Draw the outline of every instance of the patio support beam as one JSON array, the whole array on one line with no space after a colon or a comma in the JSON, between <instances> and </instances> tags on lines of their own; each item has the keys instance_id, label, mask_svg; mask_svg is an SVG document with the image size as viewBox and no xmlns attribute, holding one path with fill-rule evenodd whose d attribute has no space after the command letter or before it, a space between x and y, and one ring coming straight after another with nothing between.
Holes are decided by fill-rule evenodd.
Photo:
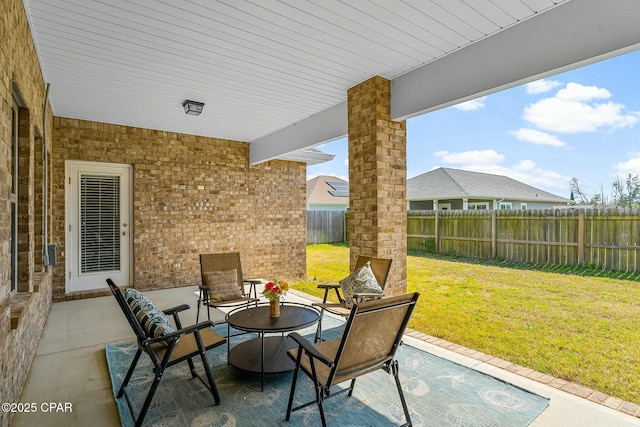
<instances>
[{"instance_id":1,"label":"patio support beam","mask_svg":"<svg viewBox=\"0 0 640 427\"><path fill-rule=\"evenodd\" d=\"M355 265L357 256L361 255L393 259L385 290L388 295L406 293L406 270L407 248L406 223L407 219L406 192L406 121L397 122L390 119L390 81L381 77L376 76L348 90L348 140L349 162L350 249L351 265Z\"/></svg>"},{"instance_id":2,"label":"patio support beam","mask_svg":"<svg viewBox=\"0 0 640 427\"><path fill-rule=\"evenodd\" d=\"M638 0L618 0L612 3L599 0L566 1L547 13L543 13L438 59L393 79L391 86L392 90L391 119L403 120L553 75L636 50L640 42L637 19L639 7Z\"/></svg>"},{"instance_id":3,"label":"patio support beam","mask_svg":"<svg viewBox=\"0 0 640 427\"><path fill-rule=\"evenodd\" d=\"M347 113L347 102L343 101L318 113L282 129L251 142L250 151L250 164L254 165L302 149L329 142L344 137L347 132L347 124L345 120Z\"/></svg>"},{"instance_id":4,"label":"patio support beam","mask_svg":"<svg viewBox=\"0 0 640 427\"><path fill-rule=\"evenodd\" d=\"M640 0L618 0L614 2L598 0L565 1L551 10L538 14L533 18L519 23L453 52L393 78L391 83L392 97L390 116L392 120L404 120L546 77L637 50L640 46L640 34L637 17L640 10ZM345 102L341 102L271 134L251 141L250 164L257 164L297 150L314 146L344 137L347 131Z\"/></svg>"}]
</instances>

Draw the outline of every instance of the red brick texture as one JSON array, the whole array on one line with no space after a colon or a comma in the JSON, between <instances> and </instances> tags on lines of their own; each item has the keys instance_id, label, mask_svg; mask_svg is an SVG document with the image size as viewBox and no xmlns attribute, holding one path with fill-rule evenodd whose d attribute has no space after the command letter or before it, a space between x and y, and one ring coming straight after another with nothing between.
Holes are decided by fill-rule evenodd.
<instances>
[{"instance_id":1,"label":"red brick texture","mask_svg":"<svg viewBox=\"0 0 640 427\"><path fill-rule=\"evenodd\" d=\"M52 237L59 246L58 259L53 282L54 300L72 297L65 295L64 269L66 249L65 244L65 160L133 164L133 286L143 290L186 286L200 283L199 253L240 251L244 276L303 278L306 272L306 164L284 161L272 161L253 166L249 165L249 143L56 117L54 121L53 174L53 216Z\"/></svg>"}]
</instances>

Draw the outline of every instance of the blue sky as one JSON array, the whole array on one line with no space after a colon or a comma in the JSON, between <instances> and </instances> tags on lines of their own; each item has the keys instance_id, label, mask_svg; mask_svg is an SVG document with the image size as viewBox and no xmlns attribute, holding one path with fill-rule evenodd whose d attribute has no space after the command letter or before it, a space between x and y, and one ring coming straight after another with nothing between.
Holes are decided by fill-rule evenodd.
<instances>
[{"instance_id":1,"label":"blue sky","mask_svg":"<svg viewBox=\"0 0 640 427\"><path fill-rule=\"evenodd\" d=\"M640 174L640 50L604 61L414 118L407 120L407 177L411 178L439 167L446 167L504 175L560 196L570 197L569 180L576 177L583 191L589 194L604 192L605 196L611 195L611 185L617 175ZM334 175L348 180L347 139L343 139L315 147L323 151L336 155L333 161L307 168L307 179L320 175Z\"/></svg>"}]
</instances>

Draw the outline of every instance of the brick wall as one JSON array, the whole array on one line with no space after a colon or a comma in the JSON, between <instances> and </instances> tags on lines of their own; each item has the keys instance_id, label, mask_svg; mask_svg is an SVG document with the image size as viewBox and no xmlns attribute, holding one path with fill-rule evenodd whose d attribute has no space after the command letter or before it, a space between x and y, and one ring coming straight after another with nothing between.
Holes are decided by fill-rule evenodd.
<instances>
[{"instance_id":1,"label":"brick wall","mask_svg":"<svg viewBox=\"0 0 640 427\"><path fill-rule=\"evenodd\" d=\"M65 294L65 231L64 188L65 160L133 164L133 252L134 268L132 281L135 287L144 290L184 286L200 283L198 254L213 252L240 251L244 276L273 277L296 277L305 275L306 210L306 165L298 162L273 161L253 166L249 165L249 143L210 138L56 117L54 121L53 164L53 217L52 238L58 245L58 264L55 269L53 299L59 300L79 297Z\"/></svg>"},{"instance_id":2,"label":"brick wall","mask_svg":"<svg viewBox=\"0 0 640 427\"><path fill-rule=\"evenodd\" d=\"M64 163L66 159L133 164L134 284L144 290L195 284L199 281L197 256L200 252L241 251L245 275L269 277L300 276L305 275L305 213L306 169L303 163L274 161L254 166L248 164L249 146L245 143L58 118L54 121L49 109L43 126L43 108L46 90L21 0L0 0L0 172L0 395L2 402L18 402L54 296L58 300L66 299L64 279ZM14 88L18 91L23 102L19 112L19 204L18 292L10 296L11 280L11 113ZM53 242L60 244L58 266L43 268L42 247ZM43 189L43 145L50 153L50 189ZM49 242L44 241L42 235L46 219L51 221ZM0 412L0 426L8 425L12 414ZM44 194L50 194L49 211L43 212Z\"/></svg>"},{"instance_id":3,"label":"brick wall","mask_svg":"<svg viewBox=\"0 0 640 427\"><path fill-rule=\"evenodd\" d=\"M390 121L390 82L386 79L376 76L348 90L348 120L350 183L350 218L349 223L351 255L351 263L353 267L358 254L370 256L394 259L387 281L386 294L406 293L406 123Z\"/></svg>"},{"instance_id":4,"label":"brick wall","mask_svg":"<svg viewBox=\"0 0 640 427\"><path fill-rule=\"evenodd\" d=\"M47 112L48 120L45 130L43 123L43 107L45 95L45 87L21 0L2 0L0 6L0 103L0 374L0 395L2 402L18 402L51 304L51 270L43 268L41 252L44 242L41 236L35 236L43 230L44 213L42 209L43 179L42 156L35 155L38 149L42 151L43 138L36 138L36 132L41 136L51 136L51 113ZM18 223L19 232L18 247L18 292L10 296L11 282L11 145L12 102L14 90L18 93L21 103L18 116L19 126ZM5 426L10 422L11 413L0 412L0 425Z\"/></svg>"}]
</instances>

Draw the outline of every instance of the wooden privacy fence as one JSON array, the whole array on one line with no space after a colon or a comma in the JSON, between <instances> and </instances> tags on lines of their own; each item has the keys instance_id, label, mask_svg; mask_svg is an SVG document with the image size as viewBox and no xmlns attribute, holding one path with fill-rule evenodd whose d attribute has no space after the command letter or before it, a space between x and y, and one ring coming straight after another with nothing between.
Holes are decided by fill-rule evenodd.
<instances>
[{"instance_id":1,"label":"wooden privacy fence","mask_svg":"<svg viewBox=\"0 0 640 427\"><path fill-rule=\"evenodd\" d=\"M515 210L443 211L409 211L407 225L408 248L421 250L430 249L440 253L482 258L497 258L512 261L540 264L565 265L592 264L603 268L633 272L640 272L640 209L620 209L616 210Z\"/></svg>"},{"instance_id":2,"label":"wooden privacy fence","mask_svg":"<svg viewBox=\"0 0 640 427\"><path fill-rule=\"evenodd\" d=\"M307 244L313 244L339 242L346 240L345 215L345 211L307 211Z\"/></svg>"}]
</instances>

